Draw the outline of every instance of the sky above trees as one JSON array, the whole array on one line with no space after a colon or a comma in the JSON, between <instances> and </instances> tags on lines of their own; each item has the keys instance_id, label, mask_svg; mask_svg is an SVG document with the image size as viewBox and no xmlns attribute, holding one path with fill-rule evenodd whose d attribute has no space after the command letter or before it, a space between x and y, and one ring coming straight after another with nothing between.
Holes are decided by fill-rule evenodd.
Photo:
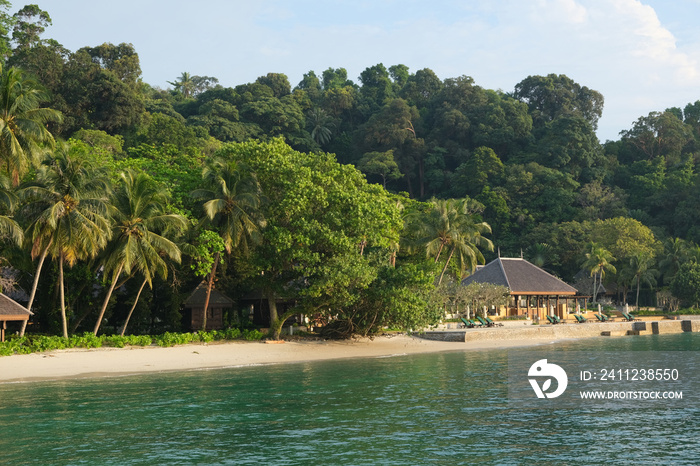
<instances>
[{"instance_id":1,"label":"sky above trees","mask_svg":"<svg viewBox=\"0 0 700 466\"><path fill-rule=\"evenodd\" d=\"M630 128L637 117L673 106L681 107L700 98L700 32L694 23L700 15L700 0L536 0L426 1L418 0L347 0L328 2L305 0L274 0L258 1L202 0L196 4L184 1L126 0L117 3L88 0L38 0L39 6L50 13L54 23L44 33L72 50L105 42L133 44L140 58L144 82L163 88L183 72L216 77L224 87L250 82L272 71L286 74L294 87L310 69L318 73L330 67L348 69L348 77L359 84L358 75L368 66L377 63L407 65L412 72L430 67L441 79L469 75L482 87L512 92L515 85L529 75L563 74L603 94L606 104L597 132L601 141L619 139L619 132ZM13 12L22 7L23 2L13 2Z\"/></svg>"}]
</instances>

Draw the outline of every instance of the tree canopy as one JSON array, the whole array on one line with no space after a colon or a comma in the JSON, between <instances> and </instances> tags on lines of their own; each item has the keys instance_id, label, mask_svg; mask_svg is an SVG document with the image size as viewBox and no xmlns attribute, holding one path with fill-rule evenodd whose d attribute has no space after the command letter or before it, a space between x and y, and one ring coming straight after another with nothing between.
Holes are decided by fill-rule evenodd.
<instances>
[{"instance_id":1,"label":"tree canopy","mask_svg":"<svg viewBox=\"0 0 700 466\"><path fill-rule=\"evenodd\" d=\"M290 312L336 319L338 334L377 332L384 324L415 328L440 316L431 293L457 281L479 264L495 257L526 254L567 282L583 269L614 290L634 289L641 304L660 288L693 306L694 298L680 290L692 281L700 254L700 175L700 100L642 115L614 141L600 142L595 132L604 107L603 95L563 74L525 77L509 91L491 89L468 75L441 77L429 68L413 70L401 63L370 64L354 78L343 66L308 72L297 82L282 72L268 72L249 83L226 83L189 69L172 78L165 90L142 81L141 58L133 44L89 44L72 52L50 37L51 15L32 4L9 16L10 2L0 0L0 52L5 59L0 78L0 219L3 253L22 273L21 286L32 291L30 302L40 315L42 329L55 330L67 320L84 329L83 317L103 303L108 328L131 318L133 331L179 328L182 322L182 301L203 278L194 272L207 236L218 235L224 249L211 249L206 276L212 285L239 299L252 293L269 302L269 322L278 330ZM163 215L186 217L188 227L154 249L143 266L127 265L113 247L126 214L123 172L148 177L147 185L164 196L157 200ZM242 322L244 310L239 309L227 319ZM145 273L146 262L158 265L159 273ZM183 251L180 265L174 249Z\"/></svg>"}]
</instances>

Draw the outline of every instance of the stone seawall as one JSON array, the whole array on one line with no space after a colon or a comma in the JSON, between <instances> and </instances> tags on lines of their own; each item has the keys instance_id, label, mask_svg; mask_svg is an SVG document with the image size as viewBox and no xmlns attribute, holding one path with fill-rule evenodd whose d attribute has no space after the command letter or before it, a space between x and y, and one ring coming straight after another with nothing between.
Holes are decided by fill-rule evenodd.
<instances>
[{"instance_id":1,"label":"stone seawall","mask_svg":"<svg viewBox=\"0 0 700 466\"><path fill-rule=\"evenodd\" d=\"M700 320L665 320L649 322L616 322L550 325L466 329L458 331L438 331L426 332L418 336L426 339L444 341L461 341L504 340L551 340L585 338L603 336L643 335L654 334L668 334L688 332L700 332Z\"/></svg>"}]
</instances>

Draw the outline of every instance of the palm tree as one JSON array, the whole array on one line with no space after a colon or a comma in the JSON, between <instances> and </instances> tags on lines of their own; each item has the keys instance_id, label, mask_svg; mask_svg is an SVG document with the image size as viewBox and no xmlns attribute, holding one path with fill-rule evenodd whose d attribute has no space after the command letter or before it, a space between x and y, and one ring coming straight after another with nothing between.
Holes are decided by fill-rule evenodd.
<instances>
[{"instance_id":1,"label":"palm tree","mask_svg":"<svg viewBox=\"0 0 700 466\"><path fill-rule=\"evenodd\" d=\"M215 228L223 240L226 253L230 255L235 248L245 255L249 253L250 248L261 241L260 231L265 225L265 221L260 215L259 211L261 204L261 190L257 179L247 168L236 162L216 157L203 168L202 176L205 188L193 191L192 197L205 201L203 205L204 215L202 219L202 224L209 224ZM217 266L220 261L220 253L216 251L212 269L209 276L204 308L203 329L206 329L206 315Z\"/></svg>"},{"instance_id":2,"label":"palm tree","mask_svg":"<svg viewBox=\"0 0 700 466\"><path fill-rule=\"evenodd\" d=\"M662 273L664 283L668 284L672 281L679 268L681 263L687 258L690 246L685 240L678 238L669 238L664 243L664 255L659 262L659 267Z\"/></svg>"},{"instance_id":3,"label":"palm tree","mask_svg":"<svg viewBox=\"0 0 700 466\"><path fill-rule=\"evenodd\" d=\"M637 253L630 258L629 265L629 274L636 282L636 298L635 307L638 312L639 308L639 295L641 281L651 286L656 286L656 278L658 275L658 270L651 268L654 263L654 258L647 254L641 253Z\"/></svg>"},{"instance_id":4,"label":"palm tree","mask_svg":"<svg viewBox=\"0 0 700 466\"><path fill-rule=\"evenodd\" d=\"M610 263L615 260L615 259L610 252L600 245L592 242L587 247L588 252L584 253L586 259L583 266L586 270L590 271L590 275L594 277L593 296L593 302L595 303L597 298L598 290L606 271L616 272L616 268ZM596 280L598 276L600 280Z\"/></svg>"},{"instance_id":5,"label":"palm tree","mask_svg":"<svg viewBox=\"0 0 700 466\"><path fill-rule=\"evenodd\" d=\"M525 252L527 257L530 262L538 267L543 268L547 265L551 263L553 259L555 254L553 248L549 244L545 243L536 243L531 245L527 248Z\"/></svg>"},{"instance_id":6,"label":"palm tree","mask_svg":"<svg viewBox=\"0 0 700 466\"><path fill-rule=\"evenodd\" d=\"M172 82L168 81L168 83L174 86L176 90L180 91L185 98L189 98L193 94L195 90L196 84L192 76L187 72L183 72L180 77L176 81Z\"/></svg>"},{"instance_id":7,"label":"palm tree","mask_svg":"<svg viewBox=\"0 0 700 466\"><path fill-rule=\"evenodd\" d=\"M133 307L127 318L127 323L146 282L152 287L152 278L157 274L167 278L167 265L163 256L180 263L180 249L173 241L155 232L184 231L187 227L187 220L181 215L167 213L168 199L158 185L145 173L136 174L130 171L120 173L120 182L113 198L114 213L112 233L112 239L106 249L106 258L104 264L105 277L112 271L112 282L102 305L93 333L97 335L111 296L122 272L132 275L132 270L138 270L144 277L144 281L140 289Z\"/></svg>"},{"instance_id":8,"label":"palm tree","mask_svg":"<svg viewBox=\"0 0 700 466\"><path fill-rule=\"evenodd\" d=\"M311 136L314 141L321 146L329 142L332 136L332 129L334 125L333 121L323 109L317 107L310 110L308 114L309 124L311 128Z\"/></svg>"},{"instance_id":9,"label":"palm tree","mask_svg":"<svg viewBox=\"0 0 700 466\"><path fill-rule=\"evenodd\" d=\"M11 176L13 186L18 186L21 177L30 166L37 166L41 156L45 153L42 144L53 145L54 141L53 137L47 128L48 123L61 121L61 113L53 109L40 107L41 102L48 99L48 95L36 80L28 77L20 70L16 68L10 68L0 74L0 162Z\"/></svg>"},{"instance_id":10,"label":"palm tree","mask_svg":"<svg viewBox=\"0 0 700 466\"><path fill-rule=\"evenodd\" d=\"M431 199L432 209L419 220L420 238L417 242L424 245L427 257L435 256L435 264L439 261L441 255L445 248L449 249L448 256L437 283L439 286L452 259L456 252L459 263L459 267L462 272L468 268L474 270L477 264L484 262L484 258L479 248L493 249L493 243L482 235L492 232L490 226L484 222L478 222L475 214L479 208L479 204L468 198L443 200Z\"/></svg>"},{"instance_id":11,"label":"palm tree","mask_svg":"<svg viewBox=\"0 0 700 466\"><path fill-rule=\"evenodd\" d=\"M0 237L4 238L17 245L21 245L23 240L23 231L16 221L10 215L14 210L17 204L17 197L11 185L11 181L7 176L0 174L0 213Z\"/></svg>"},{"instance_id":12,"label":"palm tree","mask_svg":"<svg viewBox=\"0 0 700 466\"><path fill-rule=\"evenodd\" d=\"M32 290L32 298L35 293L44 259L50 254L54 259L58 259L59 271L59 283L63 337L68 337L67 319L65 307L64 265L73 266L78 260L95 257L106 244L111 234L111 227L108 200L109 184L102 171L94 169L84 162L70 156L68 144L59 144L54 156L46 160L38 170L35 181L22 188L20 192L21 198L26 202L24 215L31 220L26 232L26 237L32 241L32 258L40 257Z\"/></svg>"}]
</instances>

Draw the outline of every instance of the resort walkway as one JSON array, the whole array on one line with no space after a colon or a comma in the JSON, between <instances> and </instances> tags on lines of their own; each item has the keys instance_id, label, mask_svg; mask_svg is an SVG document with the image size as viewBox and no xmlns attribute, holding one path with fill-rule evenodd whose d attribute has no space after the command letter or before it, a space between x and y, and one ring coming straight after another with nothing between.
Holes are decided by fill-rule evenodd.
<instances>
[{"instance_id":1,"label":"resort walkway","mask_svg":"<svg viewBox=\"0 0 700 466\"><path fill-rule=\"evenodd\" d=\"M419 336L426 339L448 341L463 341L467 342L485 340L544 340L584 338L602 336L614 336L660 334L666 334L690 332L700 332L700 320L661 320L657 321L621 322L609 322L603 323L593 322L580 324L536 325L509 326L503 327L432 331L425 332Z\"/></svg>"}]
</instances>

